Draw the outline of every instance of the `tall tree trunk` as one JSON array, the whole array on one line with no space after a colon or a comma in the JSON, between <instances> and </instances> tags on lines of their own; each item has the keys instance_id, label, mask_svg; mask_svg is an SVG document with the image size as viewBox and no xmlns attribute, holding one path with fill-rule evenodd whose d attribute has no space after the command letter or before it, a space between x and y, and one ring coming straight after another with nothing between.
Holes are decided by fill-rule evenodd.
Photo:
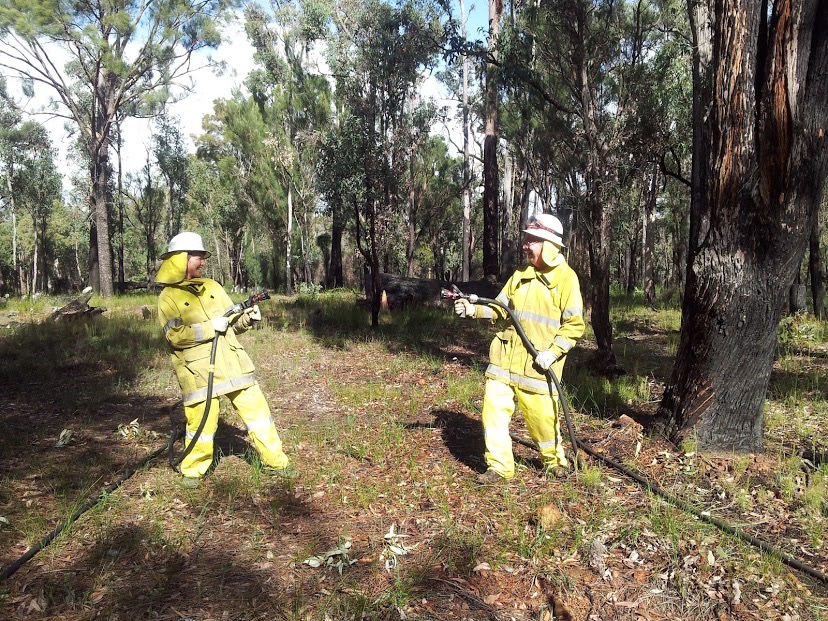
<instances>
[{"instance_id":1,"label":"tall tree trunk","mask_svg":"<svg viewBox=\"0 0 828 621\"><path fill-rule=\"evenodd\" d=\"M794 315L806 312L806 285L802 282L801 271L800 267L795 273L793 282L789 288L788 305L789 314Z\"/></svg>"},{"instance_id":2,"label":"tall tree trunk","mask_svg":"<svg viewBox=\"0 0 828 621\"><path fill-rule=\"evenodd\" d=\"M495 65L487 62L485 74L486 78L485 111L486 116L483 161L484 188L483 197L483 265L484 277L499 279L498 235L500 223L498 206L499 188L499 174L497 158L498 104L498 89ZM489 0L489 54L496 56L496 49L503 8L503 0Z\"/></svg>"},{"instance_id":3,"label":"tall tree trunk","mask_svg":"<svg viewBox=\"0 0 828 621\"><path fill-rule=\"evenodd\" d=\"M408 236L406 252L406 277L413 277L414 273L414 258L416 239L416 220L419 202L416 196L417 192L415 185L415 150L412 148L409 159L409 176L410 180L409 187L409 209L407 226L408 230Z\"/></svg>"},{"instance_id":4,"label":"tall tree trunk","mask_svg":"<svg viewBox=\"0 0 828 621\"><path fill-rule=\"evenodd\" d=\"M653 167L651 183L644 205L644 213L642 230L643 234L642 250L643 254L643 286L645 302L650 308L655 307L656 299L656 291L654 273L655 219L655 212L658 187L658 178L659 170L657 162Z\"/></svg>"},{"instance_id":5,"label":"tall tree trunk","mask_svg":"<svg viewBox=\"0 0 828 621\"><path fill-rule=\"evenodd\" d=\"M502 234L500 267L502 271L500 280L505 281L512 272L519 267L520 233L520 203L515 204L514 193L515 157L510 153L506 153L504 165L503 202L503 223L501 227Z\"/></svg>"},{"instance_id":6,"label":"tall tree trunk","mask_svg":"<svg viewBox=\"0 0 828 621\"><path fill-rule=\"evenodd\" d=\"M5 173L5 178L12 222L12 277L13 281L12 286L13 293L20 294L20 276L18 268L17 233L17 225L15 195L12 185L12 179L13 171L12 164L8 164Z\"/></svg>"},{"instance_id":7,"label":"tall tree trunk","mask_svg":"<svg viewBox=\"0 0 828 621\"><path fill-rule=\"evenodd\" d=\"M470 280L471 249L471 205L469 135L468 71L468 57L463 54L462 67L462 106L463 156L463 175L462 198L463 211L462 234L462 266L461 279L464 283ZM466 25L465 4L464 0L459 0L461 15L461 34L464 42L466 38Z\"/></svg>"},{"instance_id":8,"label":"tall tree trunk","mask_svg":"<svg viewBox=\"0 0 828 621\"><path fill-rule=\"evenodd\" d=\"M287 211L286 226L285 249L286 247L285 263L286 295L292 295L294 291L293 286L293 280L291 264L292 244L291 246L293 226L293 212L292 189L289 182L287 196Z\"/></svg>"},{"instance_id":9,"label":"tall tree trunk","mask_svg":"<svg viewBox=\"0 0 828 621\"><path fill-rule=\"evenodd\" d=\"M590 316L598 350L594 357L595 369L601 373L613 375L619 372L615 356L612 349L612 327L609 313L610 301L611 227L611 215L613 208L613 198L609 197L604 190L608 168L602 159L598 149L594 147L598 140L589 142L594 146L588 155L587 190L588 233L586 238L590 269L589 288Z\"/></svg>"},{"instance_id":10,"label":"tall tree trunk","mask_svg":"<svg viewBox=\"0 0 828 621\"><path fill-rule=\"evenodd\" d=\"M32 288L32 293L36 293L38 289L37 285L39 256L38 247L39 245L37 231L37 223L36 218L33 218L33 247L32 270L31 282Z\"/></svg>"},{"instance_id":11,"label":"tall tree trunk","mask_svg":"<svg viewBox=\"0 0 828 621\"><path fill-rule=\"evenodd\" d=\"M90 224L89 236L89 249L88 264L87 268L89 280L88 285L95 288L95 283L99 283L100 279L99 276L100 264L98 256L98 239L96 219L93 212Z\"/></svg>"},{"instance_id":12,"label":"tall tree trunk","mask_svg":"<svg viewBox=\"0 0 828 621\"><path fill-rule=\"evenodd\" d=\"M776 343L778 326L789 288L802 259L818 209L826 167L826 123L828 119L828 4L823 0L780 0L770 7L762 0L701 0L692 4L690 15L694 43L693 162L689 250L680 342L672 375L659 410L658 421L674 441L695 437L701 449L761 452L763 409Z\"/></svg>"},{"instance_id":13,"label":"tall tree trunk","mask_svg":"<svg viewBox=\"0 0 828 621\"><path fill-rule=\"evenodd\" d=\"M618 188L617 164L610 153L599 122L602 111L596 109L595 85L591 81L587 59L589 55L580 41L581 46L574 55L576 62L573 72L577 80L577 92L584 125L583 131L586 144L586 168L584 175L586 188L587 228L586 240L590 266L589 291L591 324L596 338L597 351L592 359L598 373L613 375L619 372L612 348L612 327L609 314L610 302L610 273L612 234L611 221L617 198L608 187ZM581 28L587 20L588 6L578 5L578 18Z\"/></svg>"},{"instance_id":14,"label":"tall tree trunk","mask_svg":"<svg viewBox=\"0 0 828 621\"><path fill-rule=\"evenodd\" d=\"M93 175L92 208L96 233L95 244L97 252L90 257L91 262L96 259L97 269L93 267L90 271L90 278L93 289L103 297L110 297L114 294L112 271L113 264L110 243L108 197L109 162L107 141L109 137L99 136L98 150L95 156ZM93 279L91 274L96 273L97 277Z\"/></svg>"},{"instance_id":15,"label":"tall tree trunk","mask_svg":"<svg viewBox=\"0 0 828 621\"><path fill-rule=\"evenodd\" d=\"M338 199L331 204L332 214L332 224L331 241L330 264L328 272L326 286L329 287L343 287L344 283L342 259L342 237L344 229L344 215L342 207Z\"/></svg>"},{"instance_id":16,"label":"tall tree trunk","mask_svg":"<svg viewBox=\"0 0 828 621\"><path fill-rule=\"evenodd\" d=\"M815 218L809 241L809 268L814 317L823 320L827 318L824 294L825 272L822 265L822 258L819 240L819 219Z\"/></svg>"},{"instance_id":17,"label":"tall tree trunk","mask_svg":"<svg viewBox=\"0 0 828 621\"><path fill-rule=\"evenodd\" d=\"M117 123L117 140L116 144L117 164L117 186L116 190L118 235L118 243L117 247L118 261L118 281L123 283L126 279L125 274L124 209L123 204L123 187L122 146L122 136L120 118L119 116ZM152 276L148 268L147 275L147 279L150 280Z\"/></svg>"}]
</instances>

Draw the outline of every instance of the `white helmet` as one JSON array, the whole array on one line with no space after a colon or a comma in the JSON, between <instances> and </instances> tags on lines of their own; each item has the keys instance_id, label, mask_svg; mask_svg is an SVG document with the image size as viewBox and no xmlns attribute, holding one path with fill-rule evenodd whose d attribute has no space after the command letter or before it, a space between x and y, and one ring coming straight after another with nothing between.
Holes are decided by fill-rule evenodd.
<instances>
[{"instance_id":1,"label":"white helmet","mask_svg":"<svg viewBox=\"0 0 828 621\"><path fill-rule=\"evenodd\" d=\"M549 241L558 246L563 247L562 237L563 233L562 224L558 218L550 214L542 213L534 216L529 219L523 233L530 235L537 238Z\"/></svg>"},{"instance_id":2,"label":"white helmet","mask_svg":"<svg viewBox=\"0 0 828 621\"><path fill-rule=\"evenodd\" d=\"M168 243L167 251L160 256L163 260L178 252L185 251L193 253L197 252L202 253L205 258L211 255L204 247L202 239L199 234L192 232L183 232L174 236Z\"/></svg>"}]
</instances>

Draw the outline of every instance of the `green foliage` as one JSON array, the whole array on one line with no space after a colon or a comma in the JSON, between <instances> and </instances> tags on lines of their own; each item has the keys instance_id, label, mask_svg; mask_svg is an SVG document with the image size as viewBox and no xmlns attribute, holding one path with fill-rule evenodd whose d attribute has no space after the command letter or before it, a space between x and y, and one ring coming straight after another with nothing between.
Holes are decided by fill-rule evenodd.
<instances>
[{"instance_id":1,"label":"green foliage","mask_svg":"<svg viewBox=\"0 0 828 621\"><path fill-rule=\"evenodd\" d=\"M802 314L785 316L780 322L778 333L778 342L782 350L787 352L795 348L807 349L818 343L828 342L828 322L815 319L810 316Z\"/></svg>"},{"instance_id":2,"label":"green foliage","mask_svg":"<svg viewBox=\"0 0 828 621\"><path fill-rule=\"evenodd\" d=\"M4 208L0 213L0 220L9 226L7 239L10 245L0 258L0 275L6 275L0 283L0 293L30 293L46 291L49 281L62 275L52 266L56 257L55 246L64 241L52 230L53 213L62 206L60 202L61 186L54 160L55 154L45 127L33 121L23 121L14 101L6 94L4 84L0 84L0 172L4 181L0 185L0 201ZM14 273L13 265L19 265L19 273ZM7 281L11 286L3 287Z\"/></svg>"},{"instance_id":3,"label":"green foliage","mask_svg":"<svg viewBox=\"0 0 828 621\"><path fill-rule=\"evenodd\" d=\"M233 0L218 0L202 3L191 0L167 0L157 3L117 1L109 3L57 3L50 0L5 3L0 11L0 31L8 31L14 35L0 38L0 58L15 58L15 63L4 62L4 66L23 79L34 79L50 88L64 108L59 113L73 121L81 137L80 144L89 162L89 184L86 194L90 195L96 229L100 239L110 238L109 152L114 136L114 127L127 116L150 116L169 98L171 86L194 69L191 60L195 53L217 46L219 38L215 23L233 6ZM101 265L99 284L105 296L113 295L112 274L108 273L111 255L109 245L103 243L97 250Z\"/></svg>"}]
</instances>

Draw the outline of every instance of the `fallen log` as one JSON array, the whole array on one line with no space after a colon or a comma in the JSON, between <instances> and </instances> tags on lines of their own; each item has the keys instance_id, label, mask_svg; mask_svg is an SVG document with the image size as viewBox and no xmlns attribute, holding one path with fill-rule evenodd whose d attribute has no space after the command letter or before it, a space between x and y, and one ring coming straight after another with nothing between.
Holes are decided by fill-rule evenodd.
<instances>
[{"instance_id":1,"label":"fallen log","mask_svg":"<svg viewBox=\"0 0 828 621\"><path fill-rule=\"evenodd\" d=\"M146 281L119 281L114 283L114 287L117 292L122 293L135 290L148 289L152 290L153 283Z\"/></svg>"},{"instance_id":2,"label":"fallen log","mask_svg":"<svg viewBox=\"0 0 828 621\"><path fill-rule=\"evenodd\" d=\"M91 291L82 294L64 306L55 310L49 318L50 322L63 322L89 318L99 315L108 310L106 307L90 307L88 303L93 294Z\"/></svg>"},{"instance_id":3,"label":"fallen log","mask_svg":"<svg viewBox=\"0 0 828 621\"><path fill-rule=\"evenodd\" d=\"M412 306L436 306L445 305L447 301L440 299L440 293L443 288L449 289L455 284L465 293L473 293L479 296L493 298L499 293L502 285L485 280L457 282L406 277L383 273L380 277L380 286L382 293L383 307L391 310L404 308Z\"/></svg>"}]
</instances>

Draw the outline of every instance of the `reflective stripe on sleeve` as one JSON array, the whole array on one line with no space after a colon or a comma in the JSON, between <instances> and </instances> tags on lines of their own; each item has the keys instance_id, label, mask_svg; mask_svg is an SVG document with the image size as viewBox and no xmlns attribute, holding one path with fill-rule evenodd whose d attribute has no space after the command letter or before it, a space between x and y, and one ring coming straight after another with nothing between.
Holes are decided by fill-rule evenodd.
<instances>
[{"instance_id":1,"label":"reflective stripe on sleeve","mask_svg":"<svg viewBox=\"0 0 828 621\"><path fill-rule=\"evenodd\" d=\"M490 319L494 318L495 314L493 309L487 305L476 305L475 308L475 318L479 318Z\"/></svg>"},{"instance_id":2,"label":"reflective stripe on sleeve","mask_svg":"<svg viewBox=\"0 0 828 621\"><path fill-rule=\"evenodd\" d=\"M164 325L163 330L165 336L170 330L183 325L180 317L171 319Z\"/></svg>"},{"instance_id":3,"label":"reflective stripe on sleeve","mask_svg":"<svg viewBox=\"0 0 828 621\"><path fill-rule=\"evenodd\" d=\"M556 336L552 344L558 345L564 352L568 352L573 346L573 344L565 338L560 336Z\"/></svg>"},{"instance_id":4,"label":"reflective stripe on sleeve","mask_svg":"<svg viewBox=\"0 0 828 621\"><path fill-rule=\"evenodd\" d=\"M562 314L562 318L565 319L575 316L582 316L583 311L582 307L571 307L573 308L568 308L564 310Z\"/></svg>"},{"instance_id":5,"label":"reflective stripe on sleeve","mask_svg":"<svg viewBox=\"0 0 828 621\"><path fill-rule=\"evenodd\" d=\"M554 342L553 340L551 344L556 345L562 349L565 353L572 349L572 343L563 337L561 336L556 336Z\"/></svg>"},{"instance_id":6,"label":"reflective stripe on sleeve","mask_svg":"<svg viewBox=\"0 0 828 621\"><path fill-rule=\"evenodd\" d=\"M194 334L194 340L197 342L201 342L205 340L204 335L204 331L203 327L201 323L197 323L190 326L193 330Z\"/></svg>"}]
</instances>

